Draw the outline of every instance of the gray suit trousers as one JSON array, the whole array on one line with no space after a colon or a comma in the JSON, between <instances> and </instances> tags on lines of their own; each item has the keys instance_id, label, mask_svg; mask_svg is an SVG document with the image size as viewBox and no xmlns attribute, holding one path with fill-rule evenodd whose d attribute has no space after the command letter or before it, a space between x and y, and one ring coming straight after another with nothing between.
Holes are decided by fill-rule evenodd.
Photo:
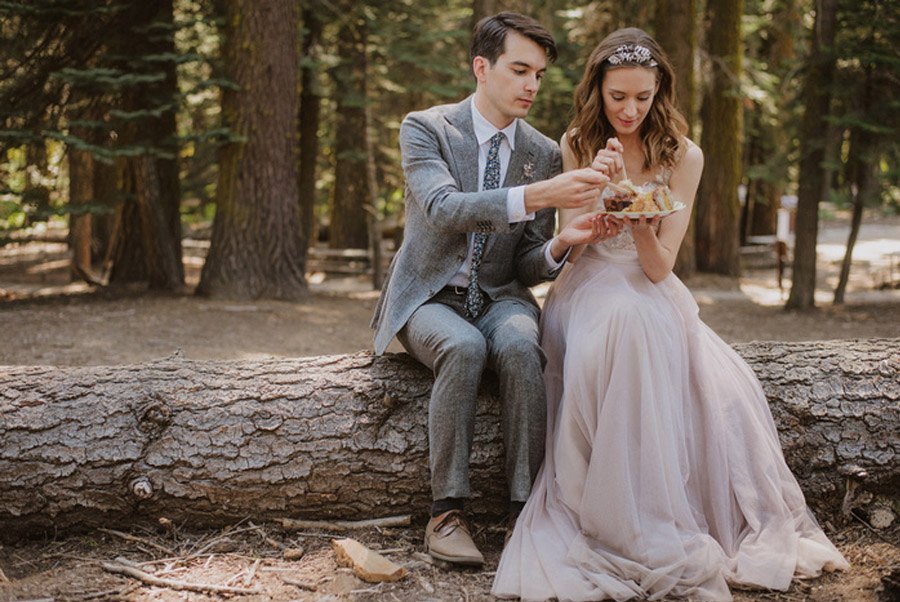
<instances>
[{"instance_id":1,"label":"gray suit trousers","mask_svg":"<svg viewBox=\"0 0 900 602\"><path fill-rule=\"evenodd\" d=\"M511 501L526 501L543 458L546 421L546 398L542 375L544 358L539 346L538 308L518 300L488 301L482 314L474 320L465 317L464 303L465 295L445 288L414 312L397 337L408 352L419 361L433 370L435 379L429 406L429 447L433 499L470 497L469 461L473 440L477 392L483 371L487 366L497 373L500 385L502 431L506 453L505 466Z\"/></svg>"}]
</instances>

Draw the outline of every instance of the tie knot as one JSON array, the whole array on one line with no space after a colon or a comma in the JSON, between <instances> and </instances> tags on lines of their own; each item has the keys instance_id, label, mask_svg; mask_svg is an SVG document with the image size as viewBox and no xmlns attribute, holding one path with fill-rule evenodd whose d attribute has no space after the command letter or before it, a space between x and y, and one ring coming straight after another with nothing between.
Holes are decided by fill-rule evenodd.
<instances>
[{"instance_id":1,"label":"tie knot","mask_svg":"<svg viewBox=\"0 0 900 602\"><path fill-rule=\"evenodd\" d=\"M503 132L496 132L490 139L490 148L494 149L498 148L505 136Z\"/></svg>"}]
</instances>

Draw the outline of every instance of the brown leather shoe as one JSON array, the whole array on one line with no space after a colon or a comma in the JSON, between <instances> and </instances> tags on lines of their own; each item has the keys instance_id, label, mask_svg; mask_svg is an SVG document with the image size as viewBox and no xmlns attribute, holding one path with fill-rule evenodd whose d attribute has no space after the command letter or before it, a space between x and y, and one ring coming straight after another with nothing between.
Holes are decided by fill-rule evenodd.
<instances>
[{"instance_id":1,"label":"brown leather shoe","mask_svg":"<svg viewBox=\"0 0 900 602\"><path fill-rule=\"evenodd\" d=\"M454 509L441 514L429 520L425 533L425 543L427 551L433 557L445 561L458 564L481 566L484 562L484 558L472 539L467 519L462 511Z\"/></svg>"}]
</instances>

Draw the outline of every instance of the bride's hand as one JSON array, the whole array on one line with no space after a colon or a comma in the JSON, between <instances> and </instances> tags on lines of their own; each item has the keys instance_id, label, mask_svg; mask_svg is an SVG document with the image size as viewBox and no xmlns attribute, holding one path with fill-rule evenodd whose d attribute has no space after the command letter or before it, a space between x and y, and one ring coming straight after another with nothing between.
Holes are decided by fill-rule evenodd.
<instances>
[{"instance_id":1,"label":"bride's hand","mask_svg":"<svg viewBox=\"0 0 900 602\"><path fill-rule=\"evenodd\" d=\"M656 234L656 227L662 218L658 215L648 219L646 216L642 215L637 219L631 219L629 223L633 236L637 236L637 237Z\"/></svg>"},{"instance_id":2,"label":"bride's hand","mask_svg":"<svg viewBox=\"0 0 900 602\"><path fill-rule=\"evenodd\" d=\"M605 239L616 236L622 228L622 222L615 218L604 214L588 213L579 216L572 220L558 235L559 241L570 247L587 244L593 244Z\"/></svg>"},{"instance_id":3,"label":"bride's hand","mask_svg":"<svg viewBox=\"0 0 900 602\"><path fill-rule=\"evenodd\" d=\"M623 147L617 138L613 137L608 140L605 148L598 151L591 165L592 168L602 173L608 177L615 183L619 182L627 177L625 171L623 153Z\"/></svg>"}]
</instances>

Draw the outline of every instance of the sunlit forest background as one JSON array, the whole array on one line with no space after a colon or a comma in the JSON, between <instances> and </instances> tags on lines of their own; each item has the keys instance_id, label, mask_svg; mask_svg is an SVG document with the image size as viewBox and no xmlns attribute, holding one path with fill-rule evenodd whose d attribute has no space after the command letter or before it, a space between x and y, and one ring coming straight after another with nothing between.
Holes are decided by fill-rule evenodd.
<instances>
[{"instance_id":1,"label":"sunlit forest background","mask_svg":"<svg viewBox=\"0 0 900 602\"><path fill-rule=\"evenodd\" d=\"M133 2L118 0L31 0L0 3L0 245L61 232L72 249L72 274L99 287L140 282L150 290L184 290L184 240L208 248L196 292L213 297L297 299L306 295L309 253L368 258L375 280L403 236L403 184L397 140L399 125L406 112L462 99L474 89L468 58L469 35L477 19L502 9L519 10L540 19L556 37L561 55L549 70L528 121L557 140L572 116L572 94L590 50L608 33L622 26L639 26L655 36L670 55L679 78L678 100L707 159L692 225L676 270L685 278L699 271L738 276L741 245L776 242L779 209L784 206L791 231L791 286L788 307L814 306L816 235L824 205L853 211L847 258L834 298L840 303L850 267L849 256L863 216L891 216L900 212L900 117L900 5L890 0L544 0L532 2L469 0L312 1L188 0Z\"/></svg>"}]
</instances>

